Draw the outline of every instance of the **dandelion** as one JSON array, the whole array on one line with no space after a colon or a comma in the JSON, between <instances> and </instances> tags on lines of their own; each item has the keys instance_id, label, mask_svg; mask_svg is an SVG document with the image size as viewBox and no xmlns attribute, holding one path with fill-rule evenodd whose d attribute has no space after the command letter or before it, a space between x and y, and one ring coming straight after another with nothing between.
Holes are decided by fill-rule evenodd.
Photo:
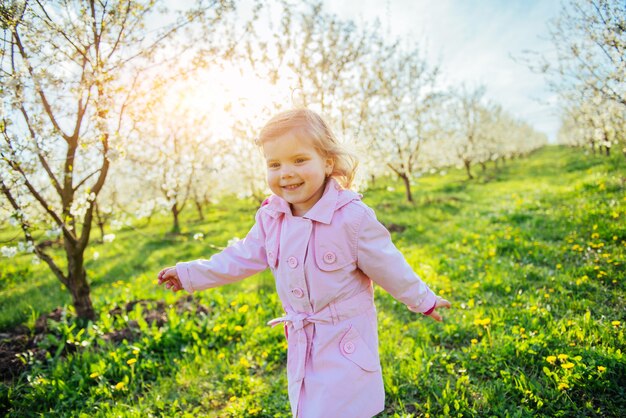
<instances>
[{"instance_id":1,"label":"dandelion","mask_svg":"<svg viewBox=\"0 0 626 418\"><path fill-rule=\"evenodd\" d=\"M491 320L489 319L491 318L486 318L484 319L478 319L474 320L474 324L476 325L480 325L485 326L489 325Z\"/></svg>"},{"instance_id":2,"label":"dandelion","mask_svg":"<svg viewBox=\"0 0 626 418\"><path fill-rule=\"evenodd\" d=\"M265 359L266 358L268 357L268 353L264 351L263 353L262 351L261 357Z\"/></svg>"},{"instance_id":3,"label":"dandelion","mask_svg":"<svg viewBox=\"0 0 626 418\"><path fill-rule=\"evenodd\" d=\"M621 324L621 322L616 320L614 321L612 321L611 324L615 327L619 327Z\"/></svg>"},{"instance_id":4,"label":"dandelion","mask_svg":"<svg viewBox=\"0 0 626 418\"><path fill-rule=\"evenodd\" d=\"M244 357L242 357L239 362L241 365L247 368L251 367L250 366L250 364L248 360Z\"/></svg>"},{"instance_id":5,"label":"dandelion","mask_svg":"<svg viewBox=\"0 0 626 418\"><path fill-rule=\"evenodd\" d=\"M568 359L570 357L566 354L560 354L559 353L558 358L560 361L564 361Z\"/></svg>"},{"instance_id":6,"label":"dandelion","mask_svg":"<svg viewBox=\"0 0 626 418\"><path fill-rule=\"evenodd\" d=\"M243 330L243 327L242 327L238 325L234 327L235 331L239 331L238 332Z\"/></svg>"},{"instance_id":7,"label":"dandelion","mask_svg":"<svg viewBox=\"0 0 626 418\"><path fill-rule=\"evenodd\" d=\"M239 303L235 300L233 300L230 304L230 306L234 307L235 306Z\"/></svg>"},{"instance_id":8,"label":"dandelion","mask_svg":"<svg viewBox=\"0 0 626 418\"><path fill-rule=\"evenodd\" d=\"M230 396L232 397L228 400L231 402L235 402L237 399L237 397L235 396Z\"/></svg>"},{"instance_id":9,"label":"dandelion","mask_svg":"<svg viewBox=\"0 0 626 418\"><path fill-rule=\"evenodd\" d=\"M601 373L605 371L606 371L606 367L602 366L597 366L598 371Z\"/></svg>"},{"instance_id":10,"label":"dandelion","mask_svg":"<svg viewBox=\"0 0 626 418\"><path fill-rule=\"evenodd\" d=\"M474 338L475 339L471 339L471 344L477 344L478 342L478 340Z\"/></svg>"},{"instance_id":11,"label":"dandelion","mask_svg":"<svg viewBox=\"0 0 626 418\"><path fill-rule=\"evenodd\" d=\"M215 325L212 330L215 333L219 332L221 328L222 327L218 324L219 325Z\"/></svg>"},{"instance_id":12,"label":"dandelion","mask_svg":"<svg viewBox=\"0 0 626 418\"><path fill-rule=\"evenodd\" d=\"M238 310L239 313L246 313L248 311L249 307L246 303L245 305L241 306Z\"/></svg>"},{"instance_id":13,"label":"dandelion","mask_svg":"<svg viewBox=\"0 0 626 418\"><path fill-rule=\"evenodd\" d=\"M561 264L557 264L556 267L556 269L561 269L562 267L562 265Z\"/></svg>"},{"instance_id":14,"label":"dandelion","mask_svg":"<svg viewBox=\"0 0 626 418\"><path fill-rule=\"evenodd\" d=\"M490 257L494 257L496 254L496 249L494 248L490 248L489 251L489 255Z\"/></svg>"},{"instance_id":15,"label":"dandelion","mask_svg":"<svg viewBox=\"0 0 626 418\"><path fill-rule=\"evenodd\" d=\"M101 375L97 372L93 372L95 373L91 373L89 377L93 379L94 379L100 376Z\"/></svg>"},{"instance_id":16,"label":"dandelion","mask_svg":"<svg viewBox=\"0 0 626 418\"><path fill-rule=\"evenodd\" d=\"M592 239L596 239L600 237L601 236L597 233L593 233L591 237Z\"/></svg>"},{"instance_id":17,"label":"dandelion","mask_svg":"<svg viewBox=\"0 0 626 418\"><path fill-rule=\"evenodd\" d=\"M566 383L563 382L559 383L558 388L560 390L568 389L569 387L570 386Z\"/></svg>"},{"instance_id":18,"label":"dandelion","mask_svg":"<svg viewBox=\"0 0 626 418\"><path fill-rule=\"evenodd\" d=\"M131 358L133 359L129 359L127 362L128 365L132 365L137 362L137 359L135 358Z\"/></svg>"},{"instance_id":19,"label":"dandelion","mask_svg":"<svg viewBox=\"0 0 626 418\"><path fill-rule=\"evenodd\" d=\"M574 364L570 362L568 362L561 365L561 367L565 369L570 369L574 367Z\"/></svg>"},{"instance_id":20,"label":"dandelion","mask_svg":"<svg viewBox=\"0 0 626 418\"><path fill-rule=\"evenodd\" d=\"M115 390L122 390L125 386L125 382L121 381L123 382L119 382L114 386Z\"/></svg>"},{"instance_id":21,"label":"dandelion","mask_svg":"<svg viewBox=\"0 0 626 418\"><path fill-rule=\"evenodd\" d=\"M546 356L546 361L551 364L555 364L556 358L556 357L552 355L547 357Z\"/></svg>"},{"instance_id":22,"label":"dandelion","mask_svg":"<svg viewBox=\"0 0 626 418\"><path fill-rule=\"evenodd\" d=\"M219 353L217 357L219 360L220 358L220 360L225 358L225 354L223 353Z\"/></svg>"}]
</instances>

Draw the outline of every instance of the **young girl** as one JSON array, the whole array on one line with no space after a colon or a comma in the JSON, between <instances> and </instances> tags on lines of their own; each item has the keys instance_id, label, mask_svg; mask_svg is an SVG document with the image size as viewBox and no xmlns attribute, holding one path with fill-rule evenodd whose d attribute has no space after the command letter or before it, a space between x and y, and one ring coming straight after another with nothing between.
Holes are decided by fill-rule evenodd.
<instances>
[{"instance_id":1,"label":"young girl","mask_svg":"<svg viewBox=\"0 0 626 418\"><path fill-rule=\"evenodd\" d=\"M186 262L161 270L158 282L175 291L184 290L192 292L235 282L270 267L275 277L277 291L287 315L269 321L269 325L284 324L288 342L287 370L289 399L294 417L370 417L384 410L384 390L378 351L377 321L372 285L374 281L411 310L441 321L438 308L451 306L449 302L435 295L412 270L390 239L390 234L377 219L373 211L361 201L361 196L350 190L356 166L354 159L343 150L326 123L314 112L303 108L281 113L272 118L262 130L258 140L267 162L267 181L273 193L256 213L255 224L245 238L208 259Z\"/></svg>"}]
</instances>

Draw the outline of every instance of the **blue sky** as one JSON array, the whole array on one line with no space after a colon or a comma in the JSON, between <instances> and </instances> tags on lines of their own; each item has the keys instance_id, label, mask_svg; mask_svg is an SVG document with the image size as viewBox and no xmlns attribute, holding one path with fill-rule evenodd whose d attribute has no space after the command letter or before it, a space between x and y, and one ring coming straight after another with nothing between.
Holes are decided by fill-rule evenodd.
<instances>
[{"instance_id":1,"label":"blue sky","mask_svg":"<svg viewBox=\"0 0 626 418\"><path fill-rule=\"evenodd\" d=\"M444 85L455 85L463 83L469 86L484 84L487 89L486 97L502 105L508 112L531 123L536 129L547 134L551 141L555 141L560 122L555 95L549 91L544 76L532 73L524 64L515 61L512 57L521 57L524 50L533 50L549 55L553 48L548 40L547 22L558 15L561 6L559 0L507 0L350 0L326 1L327 9L345 18L368 21L379 18L383 28L392 35L412 40L426 48L427 55L432 62L440 64Z\"/></svg>"}]
</instances>

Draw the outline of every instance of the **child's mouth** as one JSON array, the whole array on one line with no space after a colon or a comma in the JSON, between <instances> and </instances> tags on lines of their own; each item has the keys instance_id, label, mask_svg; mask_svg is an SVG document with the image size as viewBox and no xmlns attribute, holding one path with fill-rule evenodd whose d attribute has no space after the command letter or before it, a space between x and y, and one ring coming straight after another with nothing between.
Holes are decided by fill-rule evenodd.
<instances>
[{"instance_id":1,"label":"child's mouth","mask_svg":"<svg viewBox=\"0 0 626 418\"><path fill-rule=\"evenodd\" d=\"M283 189L290 191L295 190L305 183L300 183L298 184L283 186L282 185Z\"/></svg>"}]
</instances>

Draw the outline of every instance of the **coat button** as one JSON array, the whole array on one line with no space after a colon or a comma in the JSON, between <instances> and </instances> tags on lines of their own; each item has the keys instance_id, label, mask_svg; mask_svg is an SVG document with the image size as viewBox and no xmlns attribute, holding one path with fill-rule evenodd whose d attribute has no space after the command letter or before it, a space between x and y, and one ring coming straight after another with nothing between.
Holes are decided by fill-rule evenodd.
<instances>
[{"instance_id":1,"label":"coat button","mask_svg":"<svg viewBox=\"0 0 626 418\"><path fill-rule=\"evenodd\" d=\"M274 255L273 251L269 251L267 254L270 259L271 259L275 256Z\"/></svg>"},{"instance_id":2,"label":"coat button","mask_svg":"<svg viewBox=\"0 0 626 418\"><path fill-rule=\"evenodd\" d=\"M299 288L296 288L292 290L293 295L297 298L301 298L305 295L304 294L303 290Z\"/></svg>"},{"instance_id":3,"label":"coat button","mask_svg":"<svg viewBox=\"0 0 626 418\"><path fill-rule=\"evenodd\" d=\"M350 354L354 352L355 350L355 346L353 342L349 341L344 344L343 349L346 354Z\"/></svg>"},{"instance_id":4,"label":"coat button","mask_svg":"<svg viewBox=\"0 0 626 418\"><path fill-rule=\"evenodd\" d=\"M292 268L296 268L298 264L298 262L296 258L294 257L289 257L287 261L288 265Z\"/></svg>"},{"instance_id":5,"label":"coat button","mask_svg":"<svg viewBox=\"0 0 626 418\"><path fill-rule=\"evenodd\" d=\"M335 262L336 260L336 255L332 252L329 252L325 253L323 258L324 260L327 264L331 264Z\"/></svg>"}]
</instances>

